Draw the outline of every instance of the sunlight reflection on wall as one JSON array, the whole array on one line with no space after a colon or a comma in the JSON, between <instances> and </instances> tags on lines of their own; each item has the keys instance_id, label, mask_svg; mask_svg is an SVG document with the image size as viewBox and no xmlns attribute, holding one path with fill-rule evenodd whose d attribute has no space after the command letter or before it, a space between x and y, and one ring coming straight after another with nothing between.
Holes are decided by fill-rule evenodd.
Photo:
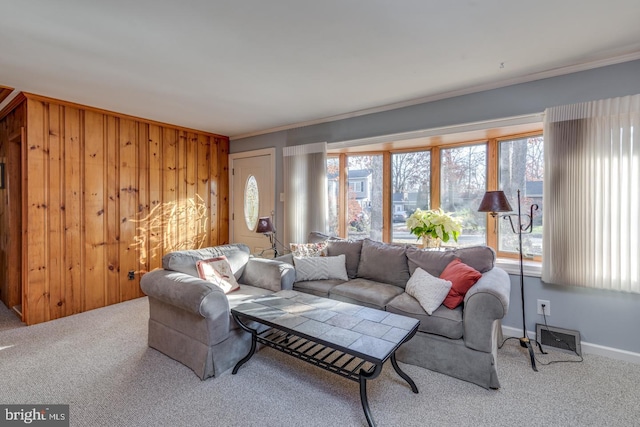
<instances>
[{"instance_id":1,"label":"sunlight reflection on wall","mask_svg":"<svg viewBox=\"0 0 640 427\"><path fill-rule=\"evenodd\" d=\"M177 250L196 249L203 247L207 240L208 210L204 200L197 194L194 198L168 202L155 206L147 216L138 220L132 220L137 224L136 229L135 243L131 244L140 252L140 263L145 264L150 259L162 258L162 254Z\"/></svg>"}]
</instances>

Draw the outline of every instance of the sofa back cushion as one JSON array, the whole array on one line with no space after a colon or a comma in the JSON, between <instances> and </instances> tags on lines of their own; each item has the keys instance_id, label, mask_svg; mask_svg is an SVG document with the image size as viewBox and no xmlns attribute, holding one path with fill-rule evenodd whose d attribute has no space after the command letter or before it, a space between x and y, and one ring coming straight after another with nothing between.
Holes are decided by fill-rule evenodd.
<instances>
[{"instance_id":1,"label":"sofa back cushion","mask_svg":"<svg viewBox=\"0 0 640 427\"><path fill-rule=\"evenodd\" d=\"M225 256L230 265L236 279L240 278L242 274L249 257L250 252L249 247L243 244L231 244L192 250L175 251L168 253L163 256L162 263L164 269L181 272L196 277L200 277L196 266L197 261L202 260Z\"/></svg>"},{"instance_id":2,"label":"sofa back cushion","mask_svg":"<svg viewBox=\"0 0 640 427\"><path fill-rule=\"evenodd\" d=\"M410 274L413 274L417 268L421 268L435 277L439 277L442 272L446 268L448 264L456 258L455 251L423 250L412 246L407 248L406 253Z\"/></svg>"},{"instance_id":3,"label":"sofa back cushion","mask_svg":"<svg viewBox=\"0 0 640 427\"><path fill-rule=\"evenodd\" d=\"M414 247L408 247L406 252L410 273L413 274L415 269L419 267L438 278L450 262L457 258L481 273L485 273L493 268L495 264L496 255L494 250L490 247L486 246L462 247L454 250L425 250Z\"/></svg>"},{"instance_id":4,"label":"sofa back cushion","mask_svg":"<svg viewBox=\"0 0 640 427\"><path fill-rule=\"evenodd\" d=\"M406 284L410 277L406 254L406 246L393 245L375 241L368 239L363 239L361 254L357 272L357 277L372 280L378 282L385 283L405 288Z\"/></svg>"},{"instance_id":5,"label":"sofa back cushion","mask_svg":"<svg viewBox=\"0 0 640 427\"><path fill-rule=\"evenodd\" d=\"M311 231L308 236L307 242L310 243L316 243L325 242L331 240L343 240L343 239L325 234L317 231Z\"/></svg>"},{"instance_id":6,"label":"sofa back cushion","mask_svg":"<svg viewBox=\"0 0 640 427\"><path fill-rule=\"evenodd\" d=\"M460 259L464 263L472 267L481 273L484 273L494 268L496 257L495 251L490 246L475 246L471 247L458 248L454 252L456 257Z\"/></svg>"},{"instance_id":7,"label":"sofa back cushion","mask_svg":"<svg viewBox=\"0 0 640 427\"><path fill-rule=\"evenodd\" d=\"M357 277L358 268L360 260L363 242L360 240L356 241L336 240L329 240L327 243L327 256L334 256L345 255L346 261L346 268L349 279L353 279Z\"/></svg>"}]
</instances>

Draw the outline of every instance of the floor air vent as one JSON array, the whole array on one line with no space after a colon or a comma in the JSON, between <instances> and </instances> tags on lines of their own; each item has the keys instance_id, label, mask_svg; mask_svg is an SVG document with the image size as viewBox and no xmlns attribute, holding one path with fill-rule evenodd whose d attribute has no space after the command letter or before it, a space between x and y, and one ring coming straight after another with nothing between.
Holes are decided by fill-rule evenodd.
<instances>
[{"instance_id":1,"label":"floor air vent","mask_svg":"<svg viewBox=\"0 0 640 427\"><path fill-rule=\"evenodd\" d=\"M536 324L536 336L538 341L543 345L555 348L564 352L581 355L580 333L578 331L543 325L544 324Z\"/></svg>"}]
</instances>

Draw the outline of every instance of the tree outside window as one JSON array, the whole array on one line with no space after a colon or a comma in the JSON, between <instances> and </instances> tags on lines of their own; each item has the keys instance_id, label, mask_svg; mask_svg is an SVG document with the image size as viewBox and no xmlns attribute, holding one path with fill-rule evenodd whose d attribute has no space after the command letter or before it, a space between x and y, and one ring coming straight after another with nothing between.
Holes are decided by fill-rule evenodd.
<instances>
[{"instance_id":1,"label":"tree outside window","mask_svg":"<svg viewBox=\"0 0 640 427\"><path fill-rule=\"evenodd\" d=\"M493 234L487 243L487 215L477 211L486 190L504 190L513 208L517 210L516 192L520 189L524 215L528 214L530 205L535 202L540 208L534 213L533 233L524 235L523 248L525 256L540 260L542 252L542 186L544 177L543 138L541 134L533 135L529 134L465 145L442 145L407 151L389 153L388 170L383 170L383 154L344 154L327 158L327 176L329 201L328 230L330 234L351 239L369 238L382 241L384 227L390 227L391 242L415 244L416 240L406 227L406 219L418 208L425 210L440 208L462 221L463 229L456 246L466 246L490 244L502 256L515 256L518 252L518 241L507 220L498 219L497 234ZM431 156L434 152L439 154L439 168L433 169ZM344 182L339 181L341 160L347 168ZM390 200L387 212L383 212L383 201ZM383 188L384 174L389 180L389 187ZM431 188L431 182L440 182L437 188Z\"/></svg>"},{"instance_id":2,"label":"tree outside window","mask_svg":"<svg viewBox=\"0 0 640 427\"><path fill-rule=\"evenodd\" d=\"M522 214L529 214L531 204L537 204L539 208L534 214L534 219L532 233L523 234L523 254L528 257L542 256L542 204L544 169L543 139L541 135L522 138L509 140L500 142L499 151L499 186L505 193L515 213L517 213L517 190L521 191ZM501 218L498 230L498 250L504 252L518 253L518 236L514 233L508 220ZM523 217L524 225L528 223L528 219ZM517 218L513 217L514 223Z\"/></svg>"},{"instance_id":3,"label":"tree outside window","mask_svg":"<svg viewBox=\"0 0 640 427\"><path fill-rule=\"evenodd\" d=\"M425 210L430 208L431 155L430 151L417 151L419 152L397 153L392 154L391 161L392 201L392 241L399 243L416 243L416 238L409 231L406 226L406 219L418 208Z\"/></svg>"},{"instance_id":4,"label":"tree outside window","mask_svg":"<svg viewBox=\"0 0 640 427\"><path fill-rule=\"evenodd\" d=\"M327 181L328 199L327 232L331 235L337 236L339 233L339 211L340 207L339 198L339 157L327 157Z\"/></svg>"},{"instance_id":5,"label":"tree outside window","mask_svg":"<svg viewBox=\"0 0 640 427\"><path fill-rule=\"evenodd\" d=\"M479 245L486 243L486 214L477 211L487 187L486 179L487 163L487 144L482 144L441 149L441 166L440 170L441 192L440 206L445 212L449 212L462 222L463 229L457 243L462 246Z\"/></svg>"}]
</instances>

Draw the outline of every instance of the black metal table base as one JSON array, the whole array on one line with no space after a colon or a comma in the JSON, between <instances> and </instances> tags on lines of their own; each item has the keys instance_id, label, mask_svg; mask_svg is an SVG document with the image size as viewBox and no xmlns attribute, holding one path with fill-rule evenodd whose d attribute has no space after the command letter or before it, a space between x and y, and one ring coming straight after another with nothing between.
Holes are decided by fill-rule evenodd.
<instances>
[{"instance_id":1,"label":"black metal table base","mask_svg":"<svg viewBox=\"0 0 640 427\"><path fill-rule=\"evenodd\" d=\"M241 366L253 356L256 350L257 343L263 344L351 380L358 382L360 387L360 397L363 410L369 426L373 427L375 424L369 406L366 385L367 381L377 378L381 372L384 361L380 363L373 363L347 353L296 335L275 328L271 328L259 333L255 330L247 326L234 314L234 318L240 327L252 335L251 347L247 355L240 360L232 370L232 374L236 374ZM397 374L408 383L414 393L418 393L418 388L412 379L398 366L394 352L390 357L392 365Z\"/></svg>"}]
</instances>

